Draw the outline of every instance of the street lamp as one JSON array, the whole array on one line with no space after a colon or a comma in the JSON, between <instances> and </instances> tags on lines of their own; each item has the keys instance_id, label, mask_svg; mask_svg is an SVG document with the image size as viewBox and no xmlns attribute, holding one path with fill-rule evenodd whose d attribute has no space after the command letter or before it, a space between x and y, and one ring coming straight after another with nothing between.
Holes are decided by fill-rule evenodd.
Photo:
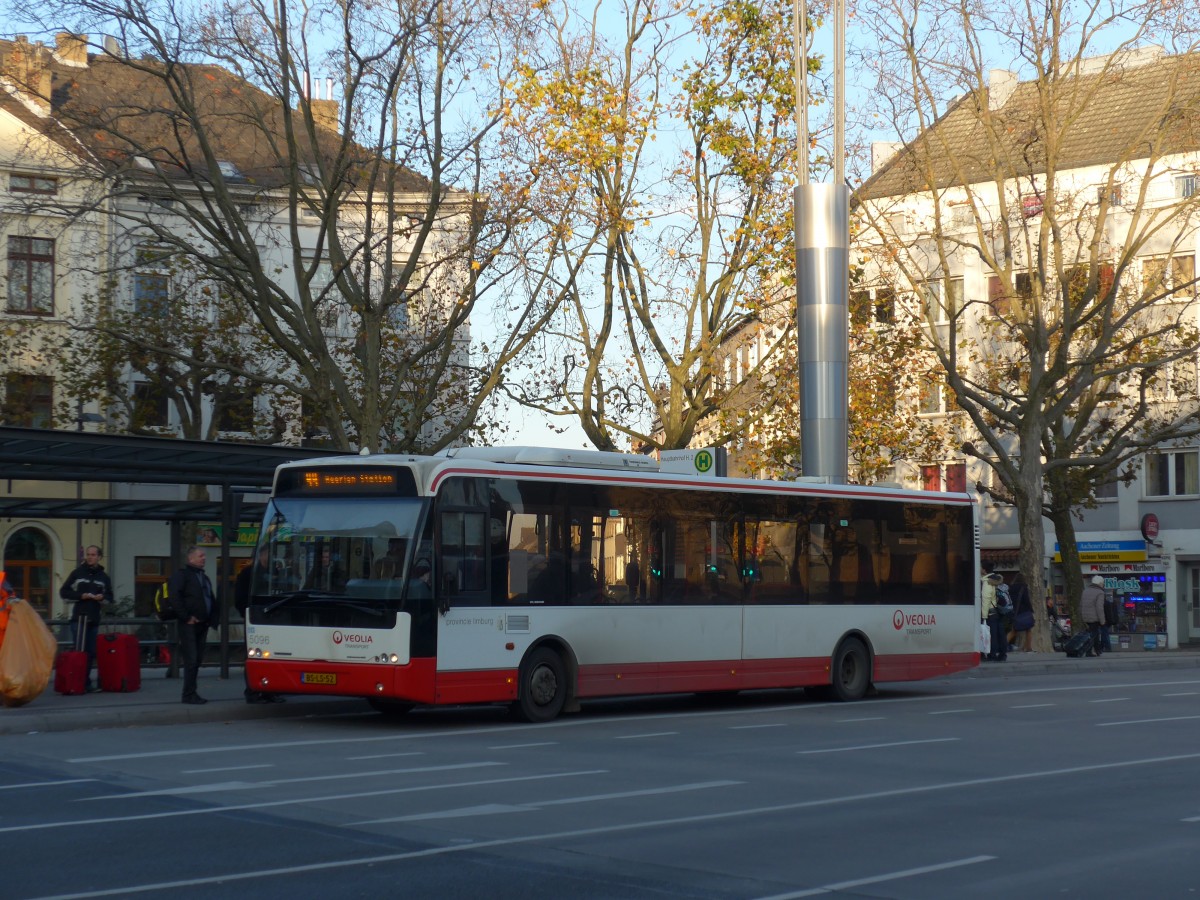
<instances>
[{"instance_id":1,"label":"street lamp","mask_svg":"<svg viewBox=\"0 0 1200 900\"><path fill-rule=\"evenodd\" d=\"M796 66L797 184L794 193L797 340L801 435L801 472L806 476L818 476L834 483L846 483L848 476L848 347L849 195L844 173L844 0L832 0L835 23L834 83L834 162L832 183L810 184L809 175L807 112L807 68L806 35L807 0L793 0Z\"/></svg>"}]
</instances>

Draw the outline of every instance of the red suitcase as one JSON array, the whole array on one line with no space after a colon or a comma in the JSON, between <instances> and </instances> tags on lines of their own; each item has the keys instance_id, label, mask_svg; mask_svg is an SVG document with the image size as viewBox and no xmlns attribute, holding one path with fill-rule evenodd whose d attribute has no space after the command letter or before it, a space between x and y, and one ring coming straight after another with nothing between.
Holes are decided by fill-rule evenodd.
<instances>
[{"instance_id":1,"label":"red suitcase","mask_svg":"<svg viewBox=\"0 0 1200 900\"><path fill-rule=\"evenodd\" d=\"M86 622L79 621L76 628L76 649L60 651L55 664L55 673L54 688L57 693L68 695L84 694L88 667L86 654L82 649L86 632Z\"/></svg>"},{"instance_id":2,"label":"red suitcase","mask_svg":"<svg viewBox=\"0 0 1200 900\"><path fill-rule=\"evenodd\" d=\"M133 692L140 689L140 649L138 640L134 635L121 633L108 633L97 636L97 664L99 684L104 692Z\"/></svg>"}]
</instances>

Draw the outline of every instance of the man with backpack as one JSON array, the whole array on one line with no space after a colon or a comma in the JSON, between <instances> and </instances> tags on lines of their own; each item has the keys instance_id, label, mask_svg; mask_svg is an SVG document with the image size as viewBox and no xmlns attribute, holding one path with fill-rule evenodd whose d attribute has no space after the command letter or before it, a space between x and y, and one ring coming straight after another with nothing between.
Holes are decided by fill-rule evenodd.
<instances>
[{"instance_id":1,"label":"man with backpack","mask_svg":"<svg viewBox=\"0 0 1200 900\"><path fill-rule=\"evenodd\" d=\"M1006 661L1008 648L1007 631L1007 618L1011 613L1011 602L1008 590L1001 575L993 570L985 578L985 599L990 593L991 605L986 611L991 640L991 650L987 658L994 661Z\"/></svg>"}]
</instances>

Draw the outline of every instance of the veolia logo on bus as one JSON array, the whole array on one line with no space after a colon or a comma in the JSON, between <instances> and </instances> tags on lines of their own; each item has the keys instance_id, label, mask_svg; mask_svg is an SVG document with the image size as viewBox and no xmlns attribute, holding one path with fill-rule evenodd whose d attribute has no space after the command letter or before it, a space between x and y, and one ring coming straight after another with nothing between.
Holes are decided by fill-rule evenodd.
<instances>
[{"instance_id":1,"label":"veolia logo on bus","mask_svg":"<svg viewBox=\"0 0 1200 900\"><path fill-rule=\"evenodd\" d=\"M334 631L332 637L335 645L339 645L344 642L352 644L368 644L373 643L373 637L368 634L362 634L348 633L344 634L340 631Z\"/></svg>"},{"instance_id":2,"label":"veolia logo on bus","mask_svg":"<svg viewBox=\"0 0 1200 900\"><path fill-rule=\"evenodd\" d=\"M898 631L907 627L909 634L931 634L931 628L937 624L935 614L925 613L906 614L902 609L897 609L893 615L893 627Z\"/></svg>"}]
</instances>

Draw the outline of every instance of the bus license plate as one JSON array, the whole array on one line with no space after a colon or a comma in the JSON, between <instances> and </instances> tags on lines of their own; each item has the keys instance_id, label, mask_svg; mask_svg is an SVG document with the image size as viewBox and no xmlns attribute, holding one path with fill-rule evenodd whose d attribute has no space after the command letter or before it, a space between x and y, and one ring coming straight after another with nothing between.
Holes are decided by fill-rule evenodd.
<instances>
[{"instance_id":1,"label":"bus license plate","mask_svg":"<svg viewBox=\"0 0 1200 900\"><path fill-rule=\"evenodd\" d=\"M336 685L337 681L337 677L335 673L319 673L305 672L301 674L301 683L309 684L332 685Z\"/></svg>"}]
</instances>

